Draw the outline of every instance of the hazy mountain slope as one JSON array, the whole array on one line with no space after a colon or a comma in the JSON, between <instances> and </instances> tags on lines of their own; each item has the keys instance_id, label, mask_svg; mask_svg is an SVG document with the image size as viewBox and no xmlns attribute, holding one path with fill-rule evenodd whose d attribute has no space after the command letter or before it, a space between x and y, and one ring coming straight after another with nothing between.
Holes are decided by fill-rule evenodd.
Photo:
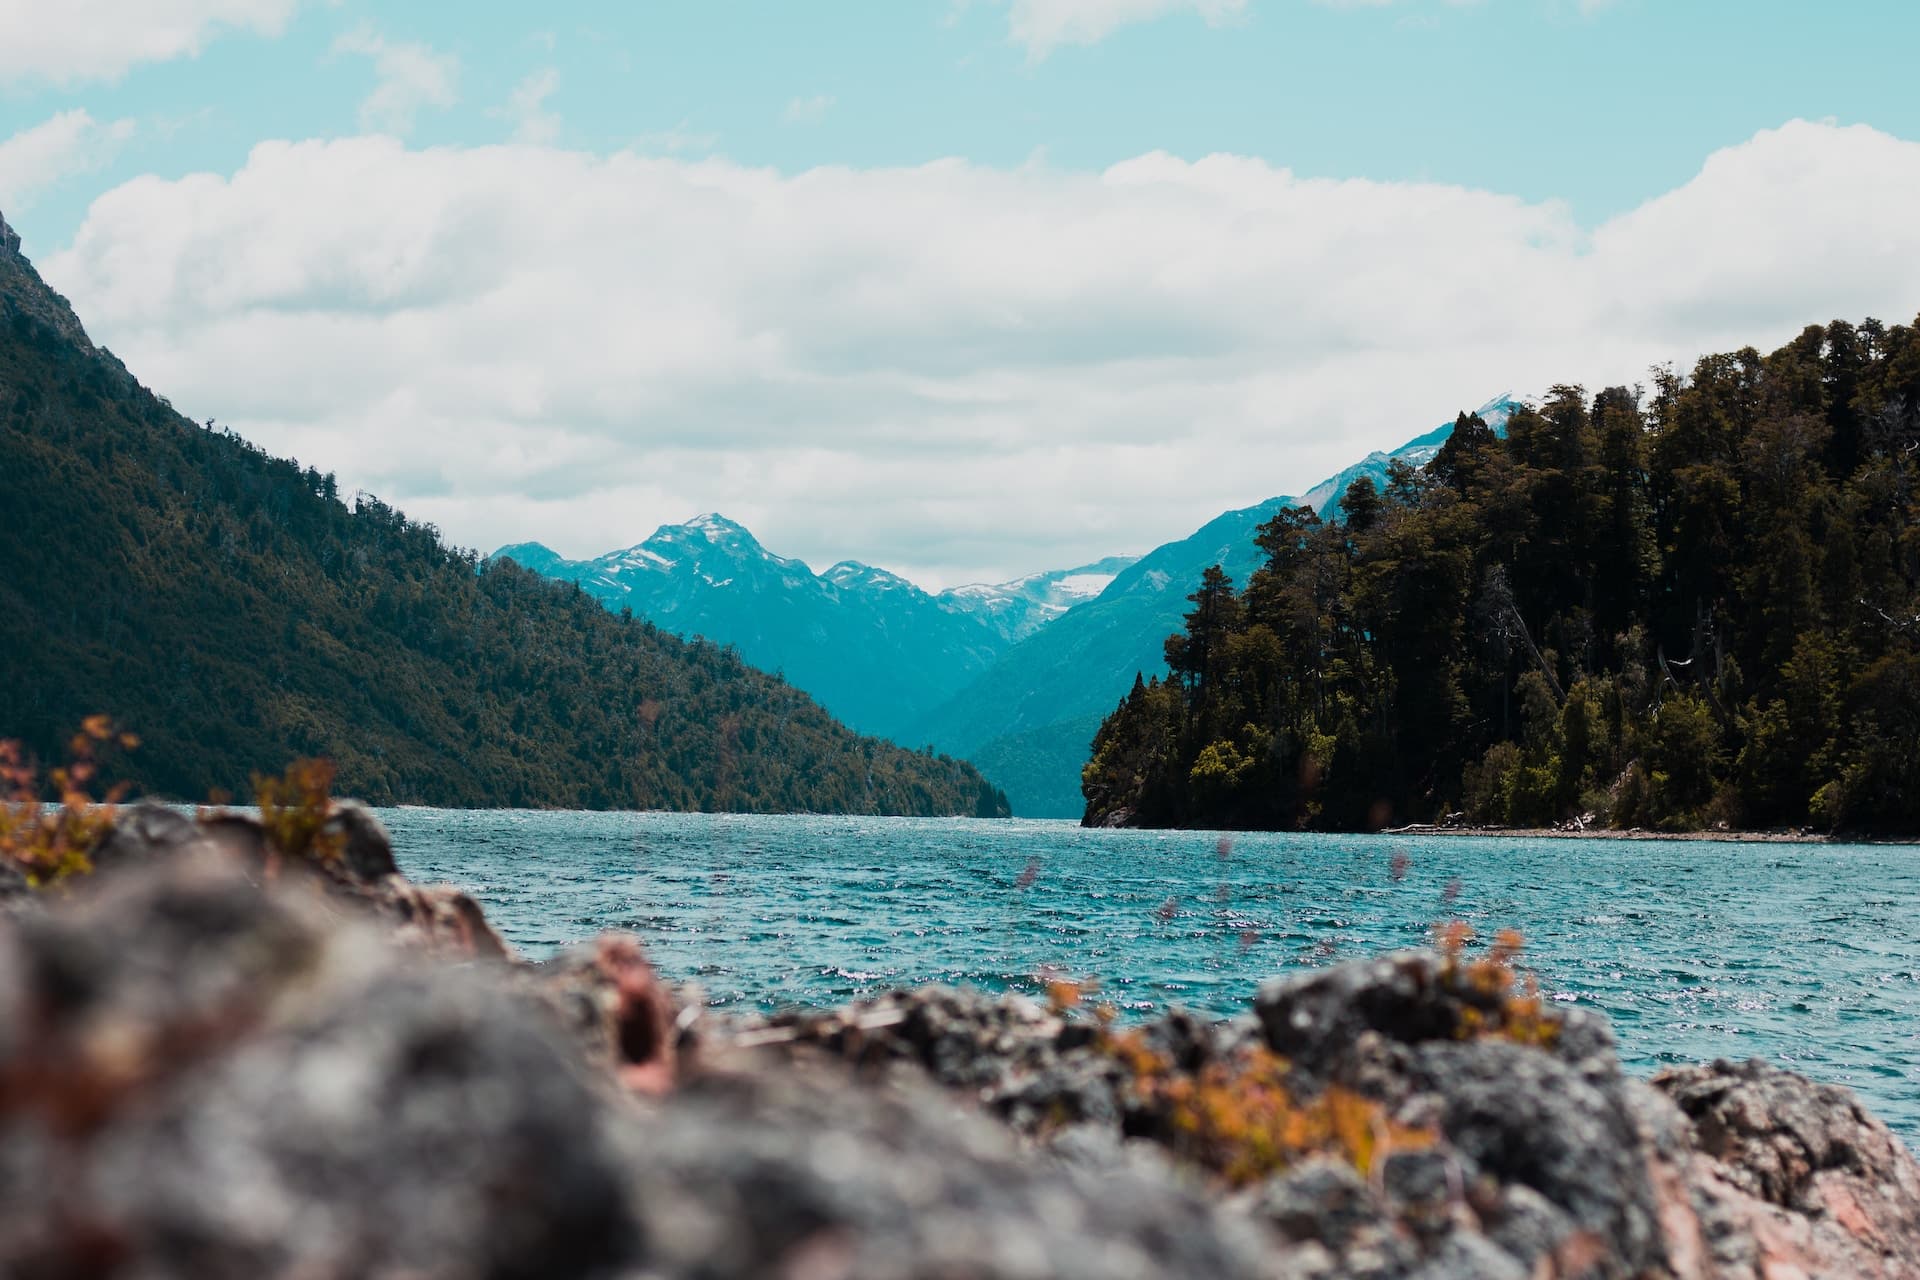
<instances>
[{"instance_id":1,"label":"hazy mountain slope","mask_svg":"<svg viewBox=\"0 0 1920 1280\"><path fill-rule=\"evenodd\" d=\"M1312 489L1305 498L1278 497L1216 518L1187 538L1161 546L1120 573L1098 598L1071 610L1007 652L993 666L913 728L908 737L992 763L992 776L1007 787L1021 816L1077 817L1083 809L1078 778L1097 725L1129 689L1136 674L1164 672L1163 647L1166 637L1181 628L1190 595L1206 568L1218 563L1241 586L1259 562L1253 531L1280 509L1304 502L1320 510L1332 504L1353 480L1364 474L1383 484L1389 459L1398 458L1423 467L1454 430L1450 422L1388 453L1377 452ZM1503 395L1480 411L1497 431L1503 429L1514 402Z\"/></svg>"},{"instance_id":2,"label":"hazy mountain slope","mask_svg":"<svg viewBox=\"0 0 1920 1280\"><path fill-rule=\"evenodd\" d=\"M1132 560L1121 556L1083 567L1033 575L1011 583L962 587L934 596L893 572L846 560L817 575L803 562L770 553L746 528L716 513L662 527L641 544L589 560L568 561L539 543L517 544L494 553L545 575L573 582L615 610L623 607L684 637L700 636L736 648L749 663L780 673L855 728L920 745L929 740L909 736L924 715L986 669L1006 648L1103 590Z\"/></svg>"},{"instance_id":3,"label":"hazy mountain slope","mask_svg":"<svg viewBox=\"0 0 1920 1280\"><path fill-rule=\"evenodd\" d=\"M945 607L929 593L891 572L844 561L817 575L802 561L773 555L743 526L713 513L658 531L634 547L586 561L566 561L539 544L523 544L495 553L549 576L573 581L611 609L625 608L683 637L699 636L734 647L748 663L781 673L843 720L862 731L893 737L991 663L1009 641L984 617Z\"/></svg>"},{"instance_id":4,"label":"hazy mountain slope","mask_svg":"<svg viewBox=\"0 0 1920 1280\"><path fill-rule=\"evenodd\" d=\"M104 711L147 739L120 773L151 791L197 801L216 789L245 795L252 769L276 770L294 755L327 755L340 765L340 787L375 801L467 806L653 807L951 814L995 809L996 796L972 766L857 737L801 692L710 644L687 644L642 621L618 618L576 589L504 564L484 566L374 499L343 505L330 475L267 455L233 435L201 429L139 386L117 361L91 344L63 299L45 287L0 223L0 652L0 731L53 758L84 715Z\"/></svg>"},{"instance_id":5,"label":"hazy mountain slope","mask_svg":"<svg viewBox=\"0 0 1920 1280\"><path fill-rule=\"evenodd\" d=\"M1253 530L1292 500L1279 497L1257 506L1223 514L1186 539L1161 546L1120 573L1098 598L1071 610L1007 652L992 668L915 727L911 739L943 745L965 741L1004 762L1020 761L1021 791L1009 792L1022 816L1076 816L1079 808L1078 773L1094 728L1130 685L1135 672L1161 669L1164 637L1179 629L1189 591L1207 566L1223 563L1237 580L1254 565Z\"/></svg>"}]
</instances>

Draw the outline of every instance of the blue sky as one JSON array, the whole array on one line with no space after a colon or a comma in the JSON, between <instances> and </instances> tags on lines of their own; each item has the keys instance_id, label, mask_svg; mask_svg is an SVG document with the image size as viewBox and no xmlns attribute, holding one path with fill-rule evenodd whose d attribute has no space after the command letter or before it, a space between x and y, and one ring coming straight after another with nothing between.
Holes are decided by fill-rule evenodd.
<instances>
[{"instance_id":1,"label":"blue sky","mask_svg":"<svg viewBox=\"0 0 1920 1280\"><path fill-rule=\"evenodd\" d=\"M1178 10L1117 28L1096 43L1035 50L1013 38L1006 5L946 0L668 0L555 4L542 13L521 3L343 3L300 8L279 38L244 31L210 39L198 56L133 66L116 78L52 86L14 80L0 98L0 137L69 107L143 124L141 144L12 219L43 245L67 240L93 194L135 174L232 170L261 137L327 137L360 132L360 106L378 81L372 60L333 47L366 24L394 43L416 42L457 60L454 105L418 109L409 136L420 145L488 143L513 133L507 105L520 83L551 68L558 143L597 150L677 145L792 171L820 165L899 165L950 155L995 165L1020 164L1039 149L1056 165L1095 169L1154 148L1194 157L1218 150L1263 157L1306 175L1434 180L1566 200L1587 221L1616 212L1684 180L1708 152L1794 118L1865 122L1904 137L1920 136L1920 96L1911 92L1911 50L1920 39L1920 7L1898 0L1811 5L1802 0L1488 0L1329 5L1302 0L1256 0L1214 23Z\"/></svg>"},{"instance_id":2,"label":"blue sky","mask_svg":"<svg viewBox=\"0 0 1920 1280\"><path fill-rule=\"evenodd\" d=\"M1852 233L1872 260L1828 269L1803 292L1777 286L1778 261L1752 260L1753 279L1701 279L1714 298L1621 318L1619 300L1587 299L1550 351L1529 328L1489 335L1449 366L1415 329L1379 345L1409 375L1434 381L1334 412L1350 341L1283 386L1299 337L1252 312L1232 272L1197 263L1184 281L1155 268L1258 211L1345 270L1322 282L1275 252L1269 289L1310 315L1382 251L1358 243L1366 227L1391 225L1392 253L1430 234L1429 259L1407 258L1408 288L1452 288L1471 244L1540 291L1584 289L1597 246L1632 240L1641 268L1671 277L1689 237L1751 222L1760 245L1832 219L1804 177L1833 160L1831 181L1883 182L1884 160L1920 136L1920 96L1910 90L1920 6L1877 0L928 0L465 4L180 0L165 18L135 0L0 0L0 208L87 321L160 388L439 520L460 542L542 538L580 554L640 540L655 523L725 506L782 551L884 562L934 582L1017 572L1178 537L1215 510L1301 489L1352 457L1531 380L1630 377L1654 351L1682 361L1739 332L1760 343L1827 315L1796 308L1889 309L1904 319L1920 303L1875 265L1906 252L1880 225ZM374 300L359 319L389 335L434 310L378 302L399 260L456 276L463 244L450 228L493 223L544 195L562 213L622 204L660 258L622 278L637 293L677 281L674 261L740 255L724 238L805 216L854 225L866 218L1006 217L1009 237L1148 217L1131 183L1105 207L1114 170L1161 151L1181 166L1214 154L1250 163L1205 174L1191 167L1155 179L1182 189L1113 258L1165 235L1164 247L1102 280L1096 263L1035 293L1034 266L967 240L984 284L965 297L940 271L940 252L853 264L848 278L926 277L925 306L890 298L891 324L862 312L840 341L810 333L804 309L766 313L793 268L770 254L705 307L697 281L671 337L711 324L713 347L683 350L606 413L564 412L551 384L592 374L533 366L475 469L381 460L325 400L352 351L279 371L312 386L312 405L227 382L254 313L307 308L303 340L348 326L339 301L274 296L264 284L317 254L330 223L359 216L398 183L439 211L395 254L327 287ZM1043 476L1026 506L1065 504L1024 530L982 481L873 517L880 491L940 476L962 452ZM146 259L205 253L216 226L283 257L240 284L181 295ZM409 421L452 423L457 366L400 380L358 406L390 441ZM1258 475L1225 484L1184 469L1143 519L1137 493L1173 456L1277 442ZM528 278L515 284L569 315L555 278L592 282L566 243L528 244ZM584 472L515 472L516 461L610 450L632 471L618 494ZM652 213L712 180L739 204L737 221ZM878 488L783 498L782 486L866 467ZM1342 196L1286 180L1363 180L1367 207L1319 220ZM1138 421L1099 401L1116 371L1160 417ZM901 315L923 319L940 357L900 354ZM859 254L823 226L794 236L810 257ZM1174 291L1106 329L1086 312ZM1508 249L1480 245L1475 223L1513 215ZM263 143L332 147L273 164L255 152ZM1435 187L1470 193L1488 206L1470 217ZM443 308L451 346L476 310ZM692 378L701 394L669 403L655 393ZM165 212L181 221L163 244L145 224ZM588 219L620 257L616 218ZM928 161L966 161L963 178L928 173ZM1551 243L1561 277L1523 252Z\"/></svg>"}]
</instances>

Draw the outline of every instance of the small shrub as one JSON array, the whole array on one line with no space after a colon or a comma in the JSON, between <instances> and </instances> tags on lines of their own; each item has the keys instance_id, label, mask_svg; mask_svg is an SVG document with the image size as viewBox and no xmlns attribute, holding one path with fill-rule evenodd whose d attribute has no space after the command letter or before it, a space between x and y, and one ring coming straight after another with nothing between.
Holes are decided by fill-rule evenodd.
<instances>
[{"instance_id":1,"label":"small shrub","mask_svg":"<svg viewBox=\"0 0 1920 1280\"><path fill-rule=\"evenodd\" d=\"M1107 1048L1126 1071L1141 1105L1160 1116L1166 1142L1175 1153L1238 1187L1256 1183L1312 1155L1333 1155L1368 1176L1390 1152L1428 1149L1438 1138L1433 1131L1393 1122L1382 1104L1337 1085L1303 1101L1289 1085L1290 1063L1265 1048L1247 1049L1229 1061L1209 1063L1193 1074L1178 1073L1166 1058L1149 1047L1138 1031L1110 1037Z\"/></svg>"},{"instance_id":2,"label":"small shrub","mask_svg":"<svg viewBox=\"0 0 1920 1280\"><path fill-rule=\"evenodd\" d=\"M1472 926L1456 921L1435 927L1435 943L1443 958L1442 977L1464 1001L1455 1034L1460 1039L1497 1038L1542 1048L1549 1047L1558 1039L1560 1021L1548 1012L1535 975L1518 969L1516 964L1524 947L1523 935L1515 929L1500 929L1484 956L1468 959L1466 949L1475 936Z\"/></svg>"},{"instance_id":3,"label":"small shrub","mask_svg":"<svg viewBox=\"0 0 1920 1280\"><path fill-rule=\"evenodd\" d=\"M254 773L252 781L264 831L274 849L288 857L328 865L339 859L345 846L340 834L325 829L333 811L331 790L336 768L326 760L304 759L293 762L278 778Z\"/></svg>"},{"instance_id":4,"label":"small shrub","mask_svg":"<svg viewBox=\"0 0 1920 1280\"><path fill-rule=\"evenodd\" d=\"M48 771L44 783L17 741L0 742L0 859L18 869L34 889L46 887L92 871L91 851L112 826L125 791L124 783L110 788L97 800L92 792L99 779L101 754L115 746L131 751L140 744L137 736L117 730L108 716L89 716L69 742L67 764ZM55 805L44 803L44 794L50 788L60 797Z\"/></svg>"}]
</instances>

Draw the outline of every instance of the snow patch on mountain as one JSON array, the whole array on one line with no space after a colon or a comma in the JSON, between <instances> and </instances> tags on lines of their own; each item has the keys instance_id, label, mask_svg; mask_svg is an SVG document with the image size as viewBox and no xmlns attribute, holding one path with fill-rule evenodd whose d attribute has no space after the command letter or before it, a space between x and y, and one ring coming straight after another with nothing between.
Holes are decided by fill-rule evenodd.
<instances>
[{"instance_id":1,"label":"snow patch on mountain","mask_svg":"<svg viewBox=\"0 0 1920 1280\"><path fill-rule=\"evenodd\" d=\"M1116 573L1070 573L1054 583L1054 591L1060 595L1074 599L1090 599L1098 596L1117 577Z\"/></svg>"},{"instance_id":2,"label":"snow patch on mountain","mask_svg":"<svg viewBox=\"0 0 1920 1280\"><path fill-rule=\"evenodd\" d=\"M1120 573L1134 563L1135 557L1116 556L1091 564L1064 570L1037 573L999 584L970 584L945 591L935 598L948 609L982 619L1010 643L1026 638L1075 606L1098 597Z\"/></svg>"}]
</instances>

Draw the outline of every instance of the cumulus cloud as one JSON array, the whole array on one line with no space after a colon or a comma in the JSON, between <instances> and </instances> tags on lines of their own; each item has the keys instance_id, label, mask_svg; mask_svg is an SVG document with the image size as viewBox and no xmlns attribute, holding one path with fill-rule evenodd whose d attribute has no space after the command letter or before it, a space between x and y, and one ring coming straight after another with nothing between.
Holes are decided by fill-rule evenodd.
<instances>
[{"instance_id":1,"label":"cumulus cloud","mask_svg":"<svg viewBox=\"0 0 1920 1280\"><path fill-rule=\"evenodd\" d=\"M1061 45L1093 45L1123 27L1177 13L1195 13L1214 26L1244 15L1248 0L1010 0L1009 33L1014 42L1024 46L1035 60L1043 59Z\"/></svg>"},{"instance_id":2,"label":"cumulus cloud","mask_svg":"<svg viewBox=\"0 0 1920 1280\"><path fill-rule=\"evenodd\" d=\"M271 36L282 32L300 0L0 0L0 84L50 83L64 85L87 80L115 79L136 64L196 55L223 29L247 30Z\"/></svg>"},{"instance_id":3,"label":"cumulus cloud","mask_svg":"<svg viewBox=\"0 0 1920 1280\"><path fill-rule=\"evenodd\" d=\"M377 85L360 106L359 118L363 128L405 136L409 132L422 108L447 108L455 105L459 63L455 55L438 53L425 43L389 41L370 25L362 25L337 37L332 51L363 56L373 62Z\"/></svg>"},{"instance_id":4,"label":"cumulus cloud","mask_svg":"<svg viewBox=\"0 0 1920 1280\"><path fill-rule=\"evenodd\" d=\"M1809 320L1910 316L1920 294L1920 146L1867 129L1796 123L1717 153L1682 187L1597 227L1581 227L1563 205L1450 186L1306 179L1252 158L1145 155L1099 173L950 162L889 169L822 168L798 174L628 151L602 156L530 146L412 150L390 137L260 145L236 174L128 182L94 203L72 247L44 263L96 334L187 412L231 423L269 448L333 470L481 549L533 537L580 555L637 542L657 524L716 508L747 522L776 550L821 564L855 556L941 583L1069 564L1182 536L1221 510L1304 489L1371 449L1392 446L1503 390L1538 391L1558 381L1633 382L1657 361L1787 338Z\"/></svg>"},{"instance_id":5,"label":"cumulus cloud","mask_svg":"<svg viewBox=\"0 0 1920 1280\"><path fill-rule=\"evenodd\" d=\"M19 211L32 205L39 195L65 179L104 167L136 129L131 119L100 124L86 110L70 110L0 141L0 211Z\"/></svg>"}]
</instances>

